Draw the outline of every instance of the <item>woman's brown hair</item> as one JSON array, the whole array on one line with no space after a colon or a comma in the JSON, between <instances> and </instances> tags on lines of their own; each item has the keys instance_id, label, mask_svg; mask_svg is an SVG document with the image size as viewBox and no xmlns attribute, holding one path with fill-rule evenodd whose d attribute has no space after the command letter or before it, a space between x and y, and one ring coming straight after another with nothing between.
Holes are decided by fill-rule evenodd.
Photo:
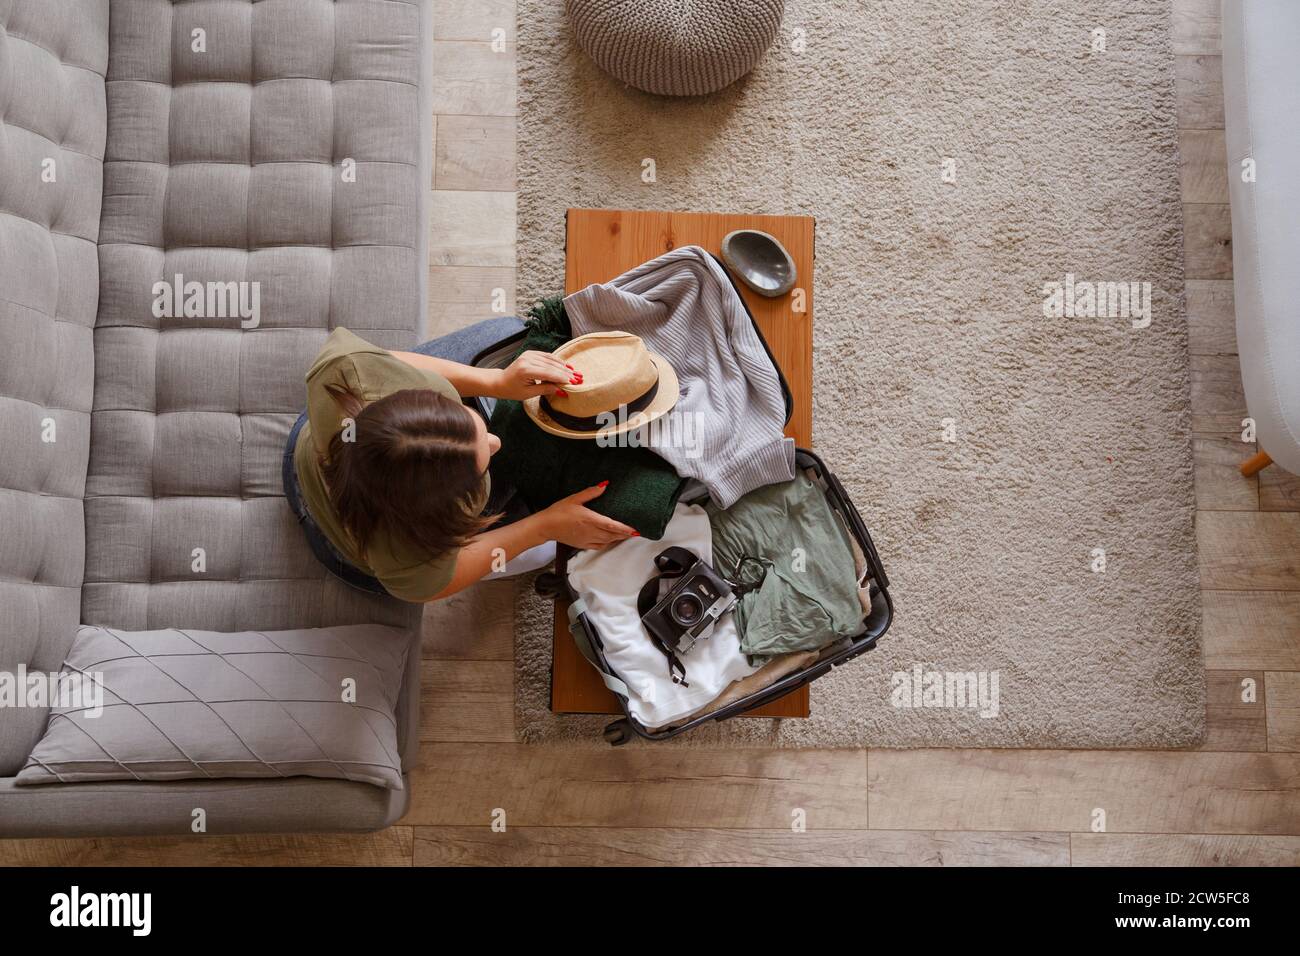
<instances>
[{"instance_id":1,"label":"woman's brown hair","mask_svg":"<svg viewBox=\"0 0 1300 956\"><path fill-rule=\"evenodd\" d=\"M345 429L331 438L322 468L331 504L364 556L375 533L381 528L428 551L431 558L461 546L498 517L479 515L484 478L477 464L477 430L470 409L432 389L404 389L367 404L346 387L326 386L344 415L355 423L349 441L344 438Z\"/></svg>"}]
</instances>

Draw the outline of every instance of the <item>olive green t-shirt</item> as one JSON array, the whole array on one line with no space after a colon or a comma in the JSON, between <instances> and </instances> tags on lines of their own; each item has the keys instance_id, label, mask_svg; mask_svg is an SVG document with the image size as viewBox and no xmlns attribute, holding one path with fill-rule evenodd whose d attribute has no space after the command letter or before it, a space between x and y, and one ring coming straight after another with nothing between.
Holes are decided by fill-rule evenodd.
<instances>
[{"instance_id":1,"label":"olive green t-shirt","mask_svg":"<svg viewBox=\"0 0 1300 956\"><path fill-rule=\"evenodd\" d=\"M342 429L344 414L325 386L346 386L368 403L405 389L431 388L460 403L461 397L446 378L434 372L417 369L345 329L339 327L332 332L306 375L308 420L299 433L294 452L294 461L303 501L327 539L354 565L378 579L392 596L415 602L426 600L443 590L453 577L458 549L431 558L421 547L381 527L372 537L364 561L358 547L344 528L329 499L320 463L327 454L331 439ZM486 501L488 489L486 475L482 501Z\"/></svg>"}]
</instances>

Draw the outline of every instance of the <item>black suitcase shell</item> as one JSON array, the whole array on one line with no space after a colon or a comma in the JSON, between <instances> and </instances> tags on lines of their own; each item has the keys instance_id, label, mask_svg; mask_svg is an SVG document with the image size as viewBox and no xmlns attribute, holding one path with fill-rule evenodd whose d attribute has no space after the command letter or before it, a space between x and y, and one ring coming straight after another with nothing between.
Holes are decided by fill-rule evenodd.
<instances>
[{"instance_id":1,"label":"black suitcase shell","mask_svg":"<svg viewBox=\"0 0 1300 956\"><path fill-rule=\"evenodd\" d=\"M668 729L653 730L644 726L627 711L626 699L616 694L625 715L606 726L605 739L615 746L625 743L633 734L651 740L662 740L677 736L710 721L722 721L748 712L810 683L837 667L872 649L888 629L893 619L893 603L888 590L888 579L868 529L837 478L817 455L807 449L796 449L796 466L801 470L811 470L815 479L824 486L829 503L842 516L849 531L860 547L869 572L872 610L863 620L863 630L846 646L798 671L793 672L758 692L719 709ZM583 653L599 670L616 675L605 658L598 627L585 612L574 614L571 606L570 630ZM554 598L562 594L574 601L579 597L567 583L566 567L575 550L561 545L557 551L556 570L538 576L535 587L542 596Z\"/></svg>"}]
</instances>

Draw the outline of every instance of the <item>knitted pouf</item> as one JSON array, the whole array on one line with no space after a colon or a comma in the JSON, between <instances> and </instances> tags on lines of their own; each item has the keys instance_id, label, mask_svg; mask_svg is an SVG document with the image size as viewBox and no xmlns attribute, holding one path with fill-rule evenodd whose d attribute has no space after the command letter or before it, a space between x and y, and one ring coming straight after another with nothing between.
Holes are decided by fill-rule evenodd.
<instances>
[{"instance_id":1,"label":"knitted pouf","mask_svg":"<svg viewBox=\"0 0 1300 956\"><path fill-rule=\"evenodd\" d=\"M650 93L677 96L703 95L724 88L750 71L778 35L785 0L566 0L566 11L578 43L601 68L626 83Z\"/></svg>"}]
</instances>

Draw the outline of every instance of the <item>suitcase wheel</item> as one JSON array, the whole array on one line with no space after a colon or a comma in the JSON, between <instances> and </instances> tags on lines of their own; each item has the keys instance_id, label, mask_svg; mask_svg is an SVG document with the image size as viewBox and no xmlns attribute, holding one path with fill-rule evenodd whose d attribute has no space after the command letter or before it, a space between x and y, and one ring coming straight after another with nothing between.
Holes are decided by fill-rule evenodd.
<instances>
[{"instance_id":1,"label":"suitcase wheel","mask_svg":"<svg viewBox=\"0 0 1300 956\"><path fill-rule=\"evenodd\" d=\"M621 719L608 724L603 734L605 740L612 746L621 746L627 743L631 736L629 722L625 719Z\"/></svg>"},{"instance_id":2,"label":"suitcase wheel","mask_svg":"<svg viewBox=\"0 0 1300 956\"><path fill-rule=\"evenodd\" d=\"M534 583L535 593L539 596L553 600L559 596L563 588L561 580L556 573L548 571L539 574Z\"/></svg>"}]
</instances>

